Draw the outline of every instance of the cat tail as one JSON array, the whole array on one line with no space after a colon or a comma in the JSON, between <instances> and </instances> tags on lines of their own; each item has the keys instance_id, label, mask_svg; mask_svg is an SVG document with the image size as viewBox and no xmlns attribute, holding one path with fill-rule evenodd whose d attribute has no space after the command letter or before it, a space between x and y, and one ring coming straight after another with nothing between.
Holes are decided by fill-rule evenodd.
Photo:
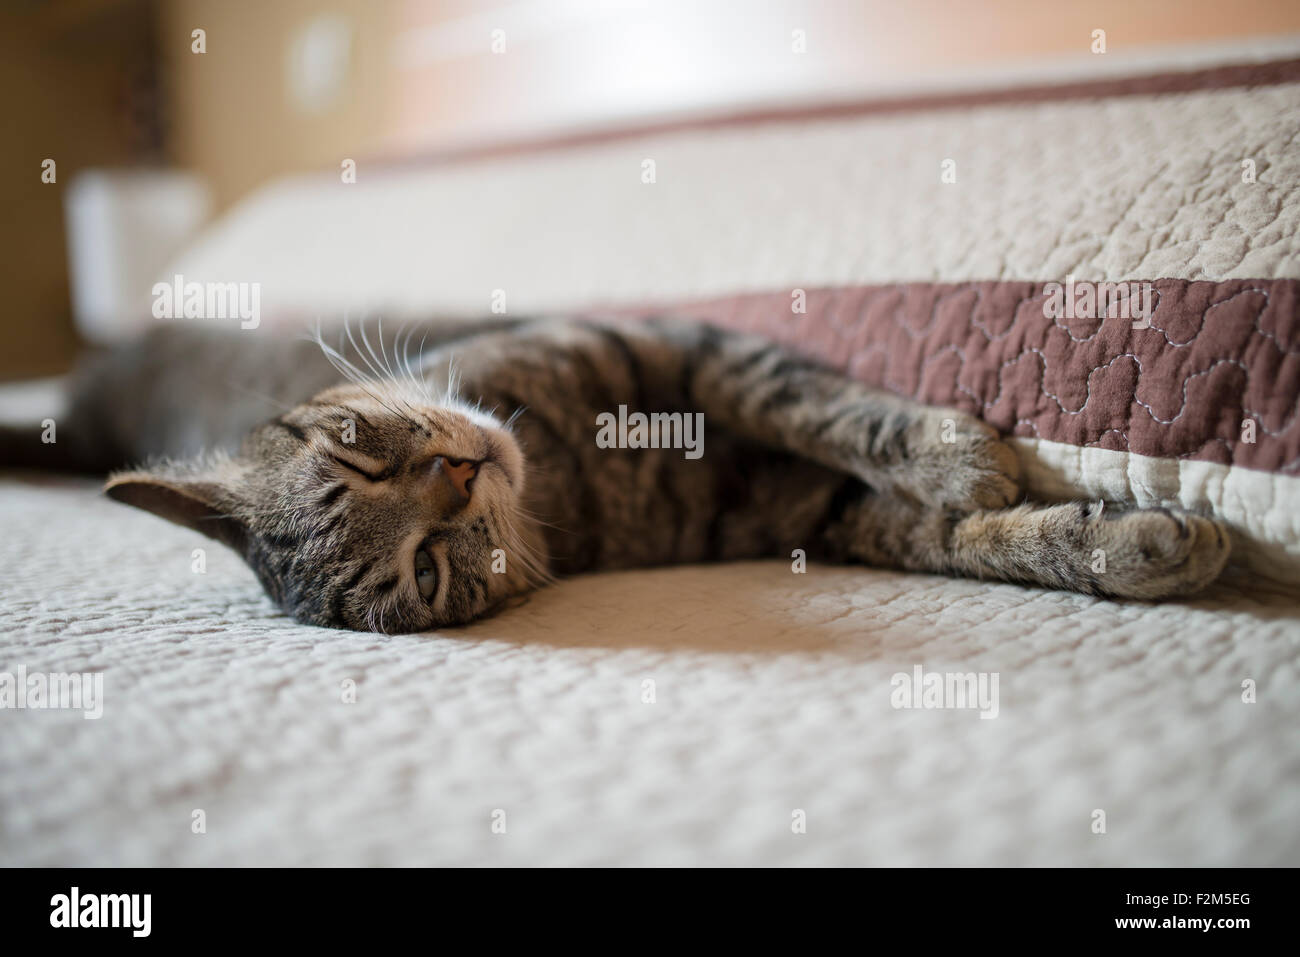
<instances>
[{"instance_id":1,"label":"cat tail","mask_svg":"<svg viewBox=\"0 0 1300 957\"><path fill-rule=\"evenodd\" d=\"M71 402L63 384L47 379L43 382L0 387L0 468L104 474L115 464L106 453L105 442L96 437L104 430L95 428L91 416Z\"/></svg>"},{"instance_id":2,"label":"cat tail","mask_svg":"<svg viewBox=\"0 0 1300 957\"><path fill-rule=\"evenodd\" d=\"M61 472L101 472L96 462L89 461L81 445L58 435L59 425L58 420L45 420L40 423L21 425L0 421L0 469L25 469Z\"/></svg>"}]
</instances>

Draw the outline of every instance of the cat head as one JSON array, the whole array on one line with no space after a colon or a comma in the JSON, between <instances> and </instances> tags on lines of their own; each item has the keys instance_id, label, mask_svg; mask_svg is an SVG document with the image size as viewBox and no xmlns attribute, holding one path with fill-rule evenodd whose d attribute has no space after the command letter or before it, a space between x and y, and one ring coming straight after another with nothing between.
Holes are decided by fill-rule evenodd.
<instances>
[{"instance_id":1,"label":"cat head","mask_svg":"<svg viewBox=\"0 0 1300 957\"><path fill-rule=\"evenodd\" d=\"M112 475L106 487L107 495L198 531L233 548L245 558L272 599L299 622L396 634L461 624L489 613L545 578L534 557L539 543L519 508L525 481L525 459L511 431L492 415L445 398L437 400L410 385L353 382L335 387L250 432L234 455L215 455L188 462L169 462Z\"/></svg>"}]
</instances>

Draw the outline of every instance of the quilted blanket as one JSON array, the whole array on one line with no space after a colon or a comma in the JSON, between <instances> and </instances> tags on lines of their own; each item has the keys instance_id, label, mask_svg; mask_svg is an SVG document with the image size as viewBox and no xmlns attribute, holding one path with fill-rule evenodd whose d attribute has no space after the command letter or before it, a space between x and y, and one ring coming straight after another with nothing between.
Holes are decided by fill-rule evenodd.
<instances>
[{"instance_id":1,"label":"quilted blanket","mask_svg":"<svg viewBox=\"0 0 1300 957\"><path fill-rule=\"evenodd\" d=\"M1289 280L1148 281L1152 301L1141 317L1052 309L1050 283L990 282L937 285L921 283L801 291L802 312L791 316L788 295L759 294L677 305L673 311L754 331L843 368L861 380L928 403L963 409L1016 437L1029 487L1040 498L1095 498L1144 506L1170 505L1217 514L1235 528L1234 561L1255 574L1293 585L1300 582L1300 282Z\"/></svg>"},{"instance_id":2,"label":"quilted blanket","mask_svg":"<svg viewBox=\"0 0 1300 957\"><path fill-rule=\"evenodd\" d=\"M102 718L67 710L0 711L0 864L918 864L1296 864L1300 859L1298 626L1291 597L1221 585L1192 603L1124 604L1032 589L872 570L762 563L591 576L564 582L506 616L435 635L385 637L300 627L274 611L238 557L211 547L203 574L192 570L206 539L146 516L139 521L83 484L6 482L0 497L5 615L0 671L103 674ZM982 720L977 711L894 708L895 676L925 672L1000 675L997 718Z\"/></svg>"},{"instance_id":3,"label":"quilted blanket","mask_svg":"<svg viewBox=\"0 0 1300 957\"><path fill-rule=\"evenodd\" d=\"M1300 567L1300 319L1300 60L1187 73L755 116L401 167L360 162L354 185L324 174L273 183L209 230L167 272L210 281L260 281L266 327L348 309L402 314L669 310L765 332L888 389L975 412L1016 437L1034 494L1182 505L1220 514L1235 527L1240 563L1202 597L1163 604L1121 603L1009 585L780 562L666 569L571 579L492 620L435 634L386 637L304 628L277 614L238 559L196 535L104 500L89 483L14 475L0 480L0 557L6 625L0 638L0 705L19 674L51 689L61 675L100 676L95 708L48 708L39 695L0 707L0 864L1300 864L1300 612L1294 587ZM58 415L39 395L11 414Z\"/></svg>"}]
</instances>

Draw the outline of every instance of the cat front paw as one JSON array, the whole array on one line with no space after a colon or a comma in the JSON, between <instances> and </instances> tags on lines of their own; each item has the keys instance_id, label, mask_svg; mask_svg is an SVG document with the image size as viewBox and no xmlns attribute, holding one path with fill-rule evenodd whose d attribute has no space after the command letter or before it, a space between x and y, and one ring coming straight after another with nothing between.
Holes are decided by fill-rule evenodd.
<instances>
[{"instance_id":1,"label":"cat front paw","mask_svg":"<svg viewBox=\"0 0 1300 957\"><path fill-rule=\"evenodd\" d=\"M994 428L970 416L947 410L934 410L908 429L907 439L910 491L927 504L948 510L967 511L1004 508L1018 500L1021 494L1019 456Z\"/></svg>"},{"instance_id":2,"label":"cat front paw","mask_svg":"<svg viewBox=\"0 0 1300 957\"><path fill-rule=\"evenodd\" d=\"M1226 527L1220 522L1197 515L1164 508L1097 514L1101 510L1094 506L1090 529L1094 547L1093 570L1098 591L1117 597L1151 599L1190 594L1203 588L1220 575L1229 557L1231 542Z\"/></svg>"}]
</instances>

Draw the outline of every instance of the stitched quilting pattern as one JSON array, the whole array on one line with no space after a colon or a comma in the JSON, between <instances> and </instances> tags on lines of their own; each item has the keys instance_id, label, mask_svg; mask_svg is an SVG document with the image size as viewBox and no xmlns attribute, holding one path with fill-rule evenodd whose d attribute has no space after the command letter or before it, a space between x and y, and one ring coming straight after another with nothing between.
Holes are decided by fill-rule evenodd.
<instances>
[{"instance_id":1,"label":"stitched quilting pattern","mask_svg":"<svg viewBox=\"0 0 1300 957\"><path fill-rule=\"evenodd\" d=\"M960 408L1008 433L1160 457L1189 458L1292 474L1300 473L1300 286L1295 280L1242 280L1203 282L1153 280L1149 328L1133 328L1144 320L1052 317L1044 284L1023 282L917 283L806 290L806 312L795 312L797 301L791 290L706 300L673 307L669 312L763 334L845 369L860 381L929 403Z\"/></svg>"}]
</instances>

